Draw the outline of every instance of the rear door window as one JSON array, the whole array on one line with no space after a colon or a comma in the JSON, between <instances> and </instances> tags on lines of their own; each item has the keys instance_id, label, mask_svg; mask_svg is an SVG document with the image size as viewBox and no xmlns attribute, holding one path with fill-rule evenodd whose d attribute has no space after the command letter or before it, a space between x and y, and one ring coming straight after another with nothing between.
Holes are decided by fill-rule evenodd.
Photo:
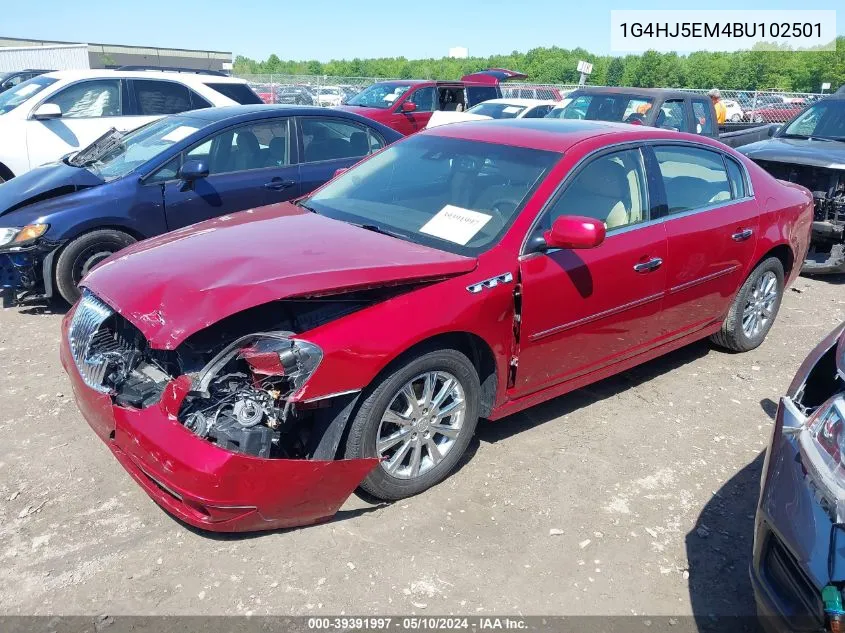
<instances>
[{"instance_id":1,"label":"rear door window","mask_svg":"<svg viewBox=\"0 0 845 633\"><path fill-rule=\"evenodd\" d=\"M308 163L362 157L380 149L384 146L384 140L368 128L357 123L339 119L303 117L300 121L302 130L304 157L303 162Z\"/></svg>"},{"instance_id":2,"label":"rear door window","mask_svg":"<svg viewBox=\"0 0 845 633\"><path fill-rule=\"evenodd\" d=\"M497 98L499 95L499 90L494 86L466 86L467 108L477 104L488 100Z\"/></svg>"},{"instance_id":3,"label":"rear door window","mask_svg":"<svg viewBox=\"0 0 845 633\"><path fill-rule=\"evenodd\" d=\"M144 116L153 116L175 114L187 111L192 109L191 96L189 89L185 86L176 82L152 80L132 80L132 85L137 106L137 114Z\"/></svg>"},{"instance_id":4,"label":"rear door window","mask_svg":"<svg viewBox=\"0 0 845 633\"><path fill-rule=\"evenodd\" d=\"M698 99L694 99L692 103L695 120L695 127L693 128L696 133L709 136L716 136L716 130L712 106L710 102Z\"/></svg>"},{"instance_id":5,"label":"rear door window","mask_svg":"<svg viewBox=\"0 0 845 633\"><path fill-rule=\"evenodd\" d=\"M667 100L662 106L655 123L656 127L678 131L686 131L690 128L687 123L686 110L685 104L683 100Z\"/></svg>"},{"instance_id":6,"label":"rear door window","mask_svg":"<svg viewBox=\"0 0 845 633\"><path fill-rule=\"evenodd\" d=\"M666 194L669 215L676 214L712 206L733 199L733 194L721 153L690 146L672 145L670 146L655 146L654 151L660 170Z\"/></svg>"}]
</instances>

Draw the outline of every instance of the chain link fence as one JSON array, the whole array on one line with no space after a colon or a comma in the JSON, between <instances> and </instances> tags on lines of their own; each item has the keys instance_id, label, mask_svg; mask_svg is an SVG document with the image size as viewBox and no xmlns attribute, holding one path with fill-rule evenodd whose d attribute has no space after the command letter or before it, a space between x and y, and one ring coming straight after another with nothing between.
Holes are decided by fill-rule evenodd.
<instances>
[{"instance_id":1,"label":"chain link fence","mask_svg":"<svg viewBox=\"0 0 845 633\"><path fill-rule=\"evenodd\" d=\"M236 75L248 82L266 103L330 106L340 105L372 83L383 81L402 81L398 79L367 77L343 77L319 75ZM726 109L726 124L730 126L757 123L783 123L790 120L805 108L826 95L814 93L803 93L774 90L721 90L722 101ZM509 82L501 85L503 97L538 99L560 101L579 86L571 84L545 84L522 82ZM706 94L710 91L703 89L683 89L690 92Z\"/></svg>"}]
</instances>

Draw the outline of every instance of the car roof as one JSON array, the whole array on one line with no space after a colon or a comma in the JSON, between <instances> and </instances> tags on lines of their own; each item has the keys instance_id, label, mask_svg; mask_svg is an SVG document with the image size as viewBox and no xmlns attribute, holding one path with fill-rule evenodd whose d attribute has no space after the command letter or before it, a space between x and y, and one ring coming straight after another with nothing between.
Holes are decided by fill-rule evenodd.
<instances>
[{"instance_id":1,"label":"car roof","mask_svg":"<svg viewBox=\"0 0 845 633\"><path fill-rule=\"evenodd\" d=\"M540 105L556 105L560 103L559 101L542 99L518 98L497 98L486 100L476 105L481 105L481 103L492 103L519 106L530 107Z\"/></svg>"},{"instance_id":2,"label":"car roof","mask_svg":"<svg viewBox=\"0 0 845 633\"><path fill-rule=\"evenodd\" d=\"M49 72L44 76L62 80L73 81L83 79L106 78L134 78L175 80L186 84L207 83L221 83L246 84L245 80L224 76L184 72L152 71L126 71L106 69L87 69L83 70L66 70Z\"/></svg>"},{"instance_id":3,"label":"car roof","mask_svg":"<svg viewBox=\"0 0 845 633\"><path fill-rule=\"evenodd\" d=\"M649 97L654 99L659 98L669 98L682 99L688 97L707 97L707 95L686 91L669 89L655 88L621 87L596 87L584 86L576 89L569 94L568 97L576 96L579 94L614 94Z\"/></svg>"},{"instance_id":4,"label":"car roof","mask_svg":"<svg viewBox=\"0 0 845 633\"><path fill-rule=\"evenodd\" d=\"M424 130L417 134L439 136L563 153L579 142L598 136L607 137L608 143L629 141L633 142L657 139L679 140L719 145L702 136L632 124L586 120L574 120L543 118L537 119L517 118L453 123Z\"/></svg>"},{"instance_id":5,"label":"car roof","mask_svg":"<svg viewBox=\"0 0 845 633\"><path fill-rule=\"evenodd\" d=\"M207 108L192 110L172 115L174 117L182 117L205 121L210 124L225 121L237 122L239 118L251 121L282 116L315 116L351 119L374 128L382 132L392 132L393 130L373 120L354 113L339 109L305 105L267 104L248 104Z\"/></svg>"}]
</instances>

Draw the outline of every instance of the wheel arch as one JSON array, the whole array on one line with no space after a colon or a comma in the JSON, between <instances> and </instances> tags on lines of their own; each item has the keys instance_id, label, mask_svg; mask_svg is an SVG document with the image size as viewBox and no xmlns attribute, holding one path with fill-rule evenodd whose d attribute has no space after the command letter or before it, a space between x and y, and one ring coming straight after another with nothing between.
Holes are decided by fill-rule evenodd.
<instances>
[{"instance_id":1,"label":"wheel arch","mask_svg":"<svg viewBox=\"0 0 845 633\"><path fill-rule=\"evenodd\" d=\"M42 268L42 277L46 296L51 297L55 295L56 291L56 266L59 255L74 241L90 233L101 230L111 230L123 233L128 235L136 241L147 239L136 230L120 224L98 224L96 225L84 227L63 240L60 246L51 251L48 256L44 258L44 264Z\"/></svg>"},{"instance_id":2,"label":"wheel arch","mask_svg":"<svg viewBox=\"0 0 845 633\"><path fill-rule=\"evenodd\" d=\"M795 256L793 251L789 244L781 243L771 247L760 256L754 263L749 273L755 269L760 263L771 257L775 257L780 260L784 270L784 281L789 280L794 269L795 261Z\"/></svg>"},{"instance_id":3,"label":"wheel arch","mask_svg":"<svg viewBox=\"0 0 845 633\"><path fill-rule=\"evenodd\" d=\"M15 177L15 175L4 163L0 162L0 178L3 178L3 180L7 181Z\"/></svg>"},{"instance_id":4,"label":"wheel arch","mask_svg":"<svg viewBox=\"0 0 845 633\"><path fill-rule=\"evenodd\" d=\"M479 397L479 417L485 417L490 414L496 402L498 387L498 373L495 354L487 341L477 334L465 331L451 331L436 334L420 340L390 359L369 383L371 385L382 376L408 360L428 352L440 349L454 349L466 355L473 364L478 374L481 387Z\"/></svg>"}]
</instances>

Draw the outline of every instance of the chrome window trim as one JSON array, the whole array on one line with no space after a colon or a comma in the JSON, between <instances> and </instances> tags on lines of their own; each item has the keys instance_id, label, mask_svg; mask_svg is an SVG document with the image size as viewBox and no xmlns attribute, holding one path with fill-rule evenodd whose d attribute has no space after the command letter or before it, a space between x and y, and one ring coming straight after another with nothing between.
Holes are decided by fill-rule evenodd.
<instances>
[{"instance_id":1,"label":"chrome window trim","mask_svg":"<svg viewBox=\"0 0 845 633\"><path fill-rule=\"evenodd\" d=\"M644 164L641 148L649 146L653 149L655 145L665 145L690 146L711 151L733 161L739 166L745 180L745 196L674 214L670 213L662 217L608 230L605 239L621 234L667 221L709 211L741 202L755 199L752 180L744 162L717 147L696 140L656 139L648 139L640 141L622 141L596 149L582 157L572 168L551 194L537 215L523 238L518 257L520 260L539 251L525 252L529 239L542 219L560 195L562 190L571 183L577 171L588 161L605 153L612 153L626 149L640 149L641 160ZM646 198L650 205L651 194L646 176ZM556 252L562 249L550 249L544 253Z\"/></svg>"}]
</instances>

